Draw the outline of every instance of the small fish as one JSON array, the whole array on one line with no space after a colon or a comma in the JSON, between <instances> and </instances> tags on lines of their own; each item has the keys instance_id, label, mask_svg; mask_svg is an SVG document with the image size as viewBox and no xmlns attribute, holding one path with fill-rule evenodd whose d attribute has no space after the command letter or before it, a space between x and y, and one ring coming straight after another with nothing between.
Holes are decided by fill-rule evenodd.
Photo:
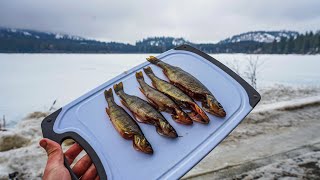
<instances>
[{"instance_id":1,"label":"small fish","mask_svg":"<svg viewBox=\"0 0 320 180\"><path fill-rule=\"evenodd\" d=\"M193 98L202 102L202 107L208 112L219 117L224 117L226 116L226 112L222 106L214 96L200 81L193 76L187 72L178 67L167 64L153 56L150 56L150 57L146 59L153 64L154 64L162 68L164 73L172 83Z\"/></svg>"},{"instance_id":2,"label":"small fish","mask_svg":"<svg viewBox=\"0 0 320 180\"><path fill-rule=\"evenodd\" d=\"M144 100L136 96L126 94L123 89L123 84L121 81L119 84L115 84L113 87L116 93L121 99L122 104L128 108L134 115L137 121L144 123L153 125L156 127L156 131L161 135L172 138L174 138L178 137L178 136L175 130L163 116L162 114L157 111L154 107Z\"/></svg>"},{"instance_id":3,"label":"small fish","mask_svg":"<svg viewBox=\"0 0 320 180\"><path fill-rule=\"evenodd\" d=\"M177 122L182 124L189 125L193 123L193 122L185 112L181 110L181 108L172 100L169 97L157 90L148 85L144 80L144 78L142 73L141 71L136 73L136 78L139 83L141 87L140 90L148 99L151 104L160 111L164 111L172 114L172 118Z\"/></svg>"},{"instance_id":4,"label":"small fish","mask_svg":"<svg viewBox=\"0 0 320 180\"><path fill-rule=\"evenodd\" d=\"M204 111L198 106L196 102L186 94L178 88L175 86L161 79L156 76L155 75L150 67L146 67L148 68L144 68L144 71L152 81L153 86L158 90L163 93L167 95L175 101L180 107L191 110L188 114L190 118L194 121L206 124L210 121L208 117Z\"/></svg>"},{"instance_id":5,"label":"small fish","mask_svg":"<svg viewBox=\"0 0 320 180\"><path fill-rule=\"evenodd\" d=\"M153 150L152 147L148 141L145 137L137 123L133 120L131 116L121 107L117 105L114 101L113 93L111 88L109 90L104 91L105 98L108 103L108 108L106 108L106 111L114 127L123 138L128 139L133 141L133 146L136 150L149 154L153 154Z\"/></svg>"}]
</instances>

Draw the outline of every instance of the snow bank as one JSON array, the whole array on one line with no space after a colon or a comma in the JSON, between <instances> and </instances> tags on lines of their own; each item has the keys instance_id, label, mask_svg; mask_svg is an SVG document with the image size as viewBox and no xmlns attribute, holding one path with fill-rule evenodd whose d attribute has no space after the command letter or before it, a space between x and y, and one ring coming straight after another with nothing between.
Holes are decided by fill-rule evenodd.
<instances>
[{"instance_id":1,"label":"snow bank","mask_svg":"<svg viewBox=\"0 0 320 180\"><path fill-rule=\"evenodd\" d=\"M41 179L47 158L45 152L38 144L39 141L42 137L41 129L40 125L42 120L48 113L37 112L30 115L25 119L19 122L15 128L7 131L0 132L0 179L8 179L8 174L18 172L17 178L21 179ZM242 138L249 138L260 134L264 134L267 136L274 136L270 131L276 123L278 129L279 128L286 127L294 125L298 123L303 123L299 117L293 116L286 120L277 118L279 113L283 113L280 111L271 111L269 110L278 106L273 103L279 99L286 100L290 100L282 104L280 102L282 108L288 105L298 104L302 105L315 100L314 97L305 99L303 101L295 100L291 100L290 99L300 96L301 97L316 95L320 91L312 89L297 90L293 92L288 88L282 88L282 90L277 89L273 91L270 89L262 92L262 104L272 103L274 105L259 105L260 110L250 115L248 119L243 123L229 136L228 141L237 141ZM263 168L270 168L268 169L255 170L257 171L250 173L240 177L251 177L252 174L257 174L261 173L265 170L272 171L270 170L278 165L271 165ZM317 112L308 111L307 114L303 114L300 116L311 116ZM319 154L315 154L312 158L318 158ZM289 166L291 164L285 164L284 162L283 167ZM227 141L224 141L219 147L224 145ZM259 126L253 126L253 124L259 124ZM306 96L305 92L309 92ZM303 157L307 161L307 157Z\"/></svg>"},{"instance_id":2,"label":"snow bank","mask_svg":"<svg viewBox=\"0 0 320 180\"><path fill-rule=\"evenodd\" d=\"M41 127L41 122L44 116L48 115L48 113L35 112L30 114L27 118L23 120L13 129L9 129L8 131L0 132L0 179L8 179L8 174L18 172L18 179L41 179L42 174L46 161L46 155L44 151L38 144L39 140L42 138Z\"/></svg>"}]
</instances>

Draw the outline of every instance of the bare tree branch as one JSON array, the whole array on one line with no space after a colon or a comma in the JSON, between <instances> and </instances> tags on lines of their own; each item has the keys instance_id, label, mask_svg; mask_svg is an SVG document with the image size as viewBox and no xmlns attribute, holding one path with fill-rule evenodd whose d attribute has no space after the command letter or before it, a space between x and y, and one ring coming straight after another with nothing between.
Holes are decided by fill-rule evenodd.
<instances>
[{"instance_id":1,"label":"bare tree branch","mask_svg":"<svg viewBox=\"0 0 320 180\"><path fill-rule=\"evenodd\" d=\"M54 101L50 108L49 109L50 112L52 110L56 108L54 107L57 101L58 100L54 100Z\"/></svg>"},{"instance_id":2,"label":"bare tree branch","mask_svg":"<svg viewBox=\"0 0 320 180\"><path fill-rule=\"evenodd\" d=\"M241 68L239 60L236 60L234 57L233 60L231 62L227 62L227 64L230 68L232 70L237 74L240 76L241 76L241 70L240 66Z\"/></svg>"},{"instance_id":3,"label":"bare tree branch","mask_svg":"<svg viewBox=\"0 0 320 180\"><path fill-rule=\"evenodd\" d=\"M257 87L257 77L263 64L264 64L264 61L261 61L259 56L254 56L256 57L250 56L248 58L247 56L248 63L245 70L244 75L249 81L252 86L256 89Z\"/></svg>"}]
</instances>

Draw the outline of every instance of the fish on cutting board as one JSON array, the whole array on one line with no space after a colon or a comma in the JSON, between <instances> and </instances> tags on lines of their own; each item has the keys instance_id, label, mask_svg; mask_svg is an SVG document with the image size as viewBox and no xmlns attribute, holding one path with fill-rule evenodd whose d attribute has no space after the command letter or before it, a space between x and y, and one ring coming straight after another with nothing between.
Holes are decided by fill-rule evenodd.
<instances>
[{"instance_id":1,"label":"fish on cutting board","mask_svg":"<svg viewBox=\"0 0 320 180\"><path fill-rule=\"evenodd\" d=\"M173 66L162 61L153 56L150 56L150 57L146 59L153 64L154 64L163 69L164 74L167 76L171 83L180 88L180 89L191 97L202 102L202 106L204 110L216 116L221 117L225 117L226 113L223 107L218 101L215 97L208 89L205 85L204 85L196 78L189 73L183 70L179 67Z\"/></svg>"},{"instance_id":2,"label":"fish on cutting board","mask_svg":"<svg viewBox=\"0 0 320 180\"><path fill-rule=\"evenodd\" d=\"M148 124L156 126L156 130L160 135L171 138L175 138L179 136L178 135L176 131L170 124L163 116L163 115L147 102L139 97L127 94L124 91L122 82L119 83L114 85L113 87L116 93L121 99L122 104L130 110L134 115L137 121Z\"/></svg>"},{"instance_id":3,"label":"fish on cutting board","mask_svg":"<svg viewBox=\"0 0 320 180\"><path fill-rule=\"evenodd\" d=\"M115 103L112 90L111 87L109 90L105 90L104 94L105 98L108 103L108 108L106 108L106 111L114 127L123 138L128 139L133 141L133 146L136 150L149 154L153 154L153 150L151 145L145 137L143 133L138 125L126 111L120 106Z\"/></svg>"},{"instance_id":4,"label":"fish on cutting board","mask_svg":"<svg viewBox=\"0 0 320 180\"><path fill-rule=\"evenodd\" d=\"M138 72L136 72L136 78L138 82L140 85L140 90L148 99L150 103L160 111L164 111L170 113L173 119L177 122L182 124L189 125L193 124L193 122L187 114L171 99L167 96L161 92L155 89L149 85L144 81L144 79L142 71Z\"/></svg>"},{"instance_id":5,"label":"fish on cutting board","mask_svg":"<svg viewBox=\"0 0 320 180\"><path fill-rule=\"evenodd\" d=\"M148 68L144 68L144 71L151 80L154 87L160 91L161 92L167 95L175 101L182 108L190 110L191 111L187 113L192 120L200 123L207 124L210 122L209 118L206 114L198 105L194 100L178 88L170 83L159 78L155 75L150 67L146 67Z\"/></svg>"}]
</instances>

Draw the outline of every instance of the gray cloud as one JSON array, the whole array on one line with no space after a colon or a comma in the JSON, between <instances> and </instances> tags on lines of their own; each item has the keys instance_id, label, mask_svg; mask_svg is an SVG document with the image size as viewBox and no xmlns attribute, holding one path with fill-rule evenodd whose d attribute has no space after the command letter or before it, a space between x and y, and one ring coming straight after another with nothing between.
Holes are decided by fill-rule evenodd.
<instances>
[{"instance_id":1,"label":"gray cloud","mask_svg":"<svg viewBox=\"0 0 320 180\"><path fill-rule=\"evenodd\" d=\"M150 36L170 36L183 37L195 42L210 42L219 40L238 33L255 30L282 30L282 29L303 31L319 29L320 19L320 14L318 10L320 6L320 1L316 0L303 1L295 0L286 1L272 0L257 1L249 0L241 0L237 1L225 0L214 1L208 0L199 0L195 2L188 1L171 1L167 0L151 2L147 0L125 1L113 1L93 0L89 1L69 0L65 1L59 0L2 0L0 3L0 26L8 27L32 29L55 32L60 32L109 41L120 41L133 43L137 40Z\"/></svg>"}]
</instances>

